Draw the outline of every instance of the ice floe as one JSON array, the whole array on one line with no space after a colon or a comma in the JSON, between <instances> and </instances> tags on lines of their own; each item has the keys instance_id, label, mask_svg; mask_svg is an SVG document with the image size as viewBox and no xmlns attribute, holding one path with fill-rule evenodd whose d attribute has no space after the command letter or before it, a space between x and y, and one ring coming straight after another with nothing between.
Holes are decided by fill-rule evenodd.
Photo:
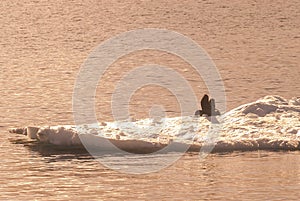
<instances>
[{"instance_id":1,"label":"ice floe","mask_svg":"<svg viewBox=\"0 0 300 201\"><path fill-rule=\"evenodd\" d=\"M166 147L171 143L178 145L187 145L189 150L198 150L202 147L207 145L209 141L214 144L214 151L255 150L262 149L285 150L300 150L300 98L294 98L287 100L279 96L267 96L254 102L243 105L231 110L220 116L210 117L200 117L190 116L155 119L144 119L133 121L100 122L96 124L75 126L76 125L47 126L10 129L11 133L26 134L29 138L45 143L64 146L76 146L84 144L90 146L101 147L102 149L111 148L110 142L119 148L126 150L149 150L155 151ZM215 128L216 132L212 132Z\"/></svg>"}]
</instances>

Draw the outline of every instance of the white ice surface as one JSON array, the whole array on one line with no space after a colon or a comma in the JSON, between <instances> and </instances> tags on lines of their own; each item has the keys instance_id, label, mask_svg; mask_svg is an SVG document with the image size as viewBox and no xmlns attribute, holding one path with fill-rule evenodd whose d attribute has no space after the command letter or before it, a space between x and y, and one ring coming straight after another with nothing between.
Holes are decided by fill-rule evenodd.
<instances>
[{"instance_id":1,"label":"white ice surface","mask_svg":"<svg viewBox=\"0 0 300 201\"><path fill-rule=\"evenodd\" d=\"M132 149L154 148L167 146L170 142L177 142L190 145L192 149L200 148L208 139L215 143L215 151L229 150L281 149L293 150L300 149L300 98L294 98L290 100L286 100L279 96L267 96L254 102L240 106L220 116L208 118L206 117L191 117L191 116L156 119L144 119L133 122L128 121L108 122L101 122L97 124L76 126L72 125L54 126L50 126L40 127L37 136L37 140L48 143L66 146L81 145L83 140L86 143L94 144L96 146L105 146L105 144L101 143L103 139L110 139L119 146L124 148L129 147ZM208 132L210 128L215 129L220 127L220 131L216 133Z\"/></svg>"}]
</instances>

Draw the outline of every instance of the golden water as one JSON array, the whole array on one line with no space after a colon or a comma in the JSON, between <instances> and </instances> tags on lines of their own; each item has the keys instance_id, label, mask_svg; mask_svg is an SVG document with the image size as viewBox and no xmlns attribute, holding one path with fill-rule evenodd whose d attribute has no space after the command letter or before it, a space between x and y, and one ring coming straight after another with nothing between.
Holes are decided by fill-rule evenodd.
<instances>
[{"instance_id":1,"label":"golden water","mask_svg":"<svg viewBox=\"0 0 300 201\"><path fill-rule=\"evenodd\" d=\"M141 176L123 175L105 168L85 154L47 153L15 142L19 138L6 132L8 128L35 125L73 124L72 109L72 95L74 83L81 65L93 48L103 41L119 33L140 28L162 28L179 32L194 40L205 49L214 61L224 82L228 109L257 99L265 95L277 94L289 99L300 94L299 43L300 1L197 1L48 1L13 1L3 0L0 5L0 46L0 133L1 137L0 198L19 199L69 200L82 198L89 199L137 199L186 199L259 200L263 199L274 200L297 200L300 188L299 177L299 153L279 152L273 153L263 152L210 155L203 163L194 155L187 155L172 166L160 172ZM199 99L207 90L205 84L188 64L173 55L157 51L140 51L120 59L114 63L100 81L96 95L96 111L99 120L111 120L111 98L116 82L127 72L137 66L154 63L170 67L176 70L188 80ZM150 86L136 92L130 101L130 110L138 118L148 117L152 103L164 105L168 116L177 116L180 110L175 97L168 91L158 87Z\"/></svg>"}]
</instances>

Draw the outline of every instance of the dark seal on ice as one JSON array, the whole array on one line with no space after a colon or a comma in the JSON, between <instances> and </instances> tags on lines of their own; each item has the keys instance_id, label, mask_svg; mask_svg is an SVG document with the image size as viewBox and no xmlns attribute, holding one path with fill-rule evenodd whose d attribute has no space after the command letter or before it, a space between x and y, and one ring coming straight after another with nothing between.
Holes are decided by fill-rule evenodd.
<instances>
[{"instance_id":1,"label":"dark seal on ice","mask_svg":"<svg viewBox=\"0 0 300 201\"><path fill-rule=\"evenodd\" d=\"M215 101L214 99L210 99L209 101L209 98L207 94L206 94L202 97L201 102L201 106L202 110L198 110L195 112L195 116L204 116L202 115L213 116L220 115L220 113L215 107Z\"/></svg>"}]
</instances>

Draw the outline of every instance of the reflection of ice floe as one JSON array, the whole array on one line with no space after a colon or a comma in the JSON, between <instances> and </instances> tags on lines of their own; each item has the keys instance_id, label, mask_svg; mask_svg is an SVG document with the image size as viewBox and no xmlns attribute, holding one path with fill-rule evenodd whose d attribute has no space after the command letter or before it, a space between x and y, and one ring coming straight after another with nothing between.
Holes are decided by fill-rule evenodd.
<instances>
[{"instance_id":1,"label":"reflection of ice floe","mask_svg":"<svg viewBox=\"0 0 300 201\"><path fill-rule=\"evenodd\" d=\"M105 148L109 148L107 138L115 145L122 149L133 150L138 149L157 150L171 143L190 145L190 150L198 150L208 141L215 144L214 151L248 150L267 149L273 149L300 150L300 98L294 98L288 101L281 97L277 96L267 96L254 102L240 106L220 116L210 119L206 117L192 117L188 116L184 117L165 118L158 121L151 119L144 119L132 122L123 121L113 122L104 122L92 125L72 126L61 126L41 127L37 129L30 127L26 129L12 129L11 132L19 133L23 133L39 141L56 145L71 146L81 145L82 143ZM220 132L215 133L211 131L220 127Z\"/></svg>"}]
</instances>

